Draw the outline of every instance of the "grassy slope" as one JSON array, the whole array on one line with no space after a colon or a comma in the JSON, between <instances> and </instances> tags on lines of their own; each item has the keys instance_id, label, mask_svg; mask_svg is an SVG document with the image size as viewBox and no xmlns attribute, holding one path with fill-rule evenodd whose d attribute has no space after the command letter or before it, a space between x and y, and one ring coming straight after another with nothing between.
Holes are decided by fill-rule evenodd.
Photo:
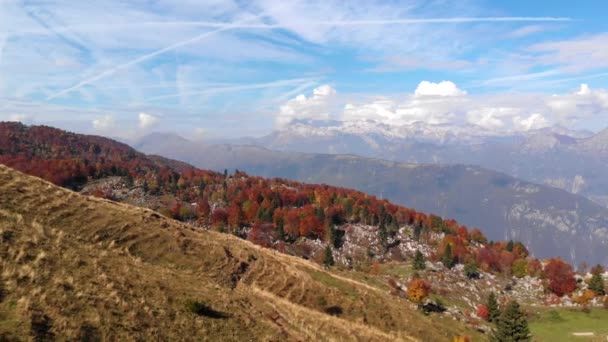
<instances>
[{"instance_id":1,"label":"grassy slope","mask_svg":"<svg viewBox=\"0 0 608 342\"><path fill-rule=\"evenodd\" d=\"M424 316L412 308L410 304L387 294L385 290L332 274L307 261L261 248L231 236L207 231L197 231L144 209L79 195L0 165L0 338L23 340L37 327L40 335L46 330L61 339L96 336L113 340L138 339L205 340L447 340L456 335L476 336L457 323ZM198 316L184 309L187 299L199 300L228 317L222 318ZM342 309L339 317L327 315L323 310L333 306Z\"/></svg>"},{"instance_id":2,"label":"grassy slope","mask_svg":"<svg viewBox=\"0 0 608 342\"><path fill-rule=\"evenodd\" d=\"M544 309L538 313L530 322L530 328L537 341L574 341L578 340L585 341L606 341L608 338L608 310L600 309L592 309L590 313L581 312L580 309ZM593 332L595 337L573 337L574 332Z\"/></svg>"}]
</instances>

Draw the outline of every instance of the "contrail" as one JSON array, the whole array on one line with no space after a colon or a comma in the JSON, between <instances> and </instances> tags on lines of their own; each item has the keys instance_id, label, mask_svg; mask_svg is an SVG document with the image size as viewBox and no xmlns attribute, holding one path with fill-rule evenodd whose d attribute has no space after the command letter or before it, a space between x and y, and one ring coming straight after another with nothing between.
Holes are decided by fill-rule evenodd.
<instances>
[{"instance_id":1,"label":"contrail","mask_svg":"<svg viewBox=\"0 0 608 342\"><path fill-rule=\"evenodd\" d=\"M315 81L311 81L303 84L297 87L290 91L285 93L278 97L272 102L275 103L279 103L284 101L290 98L295 95L297 95L303 91L318 84L319 83Z\"/></svg>"},{"instance_id":2,"label":"contrail","mask_svg":"<svg viewBox=\"0 0 608 342\"><path fill-rule=\"evenodd\" d=\"M212 27L217 27L217 29L199 35L189 39L171 45L164 48L142 56L128 62L104 71L71 87L60 91L48 97L47 101L71 92L82 87L114 74L119 71L125 69L162 54L204 39L220 32L240 28L283 29L283 25L269 24L247 24L243 22L233 24L205 22L173 22L171 23L159 22L158 25L196 25ZM311 21L309 25L338 26L359 26L382 25L415 24L424 24L431 23L438 24L461 23L486 22L529 22L552 21L568 21L572 19L564 17L457 17L455 18L421 18L417 19L413 18L381 20L362 20L340 21ZM60 32L67 27L56 28L54 32ZM107 25L106 29L113 26ZM73 30L77 27L69 27ZM155 23L145 23L149 25Z\"/></svg>"},{"instance_id":3,"label":"contrail","mask_svg":"<svg viewBox=\"0 0 608 342\"><path fill-rule=\"evenodd\" d=\"M3 54L4 47L7 41L7 39L6 35L0 34L0 65L2 64Z\"/></svg>"},{"instance_id":4,"label":"contrail","mask_svg":"<svg viewBox=\"0 0 608 342\"><path fill-rule=\"evenodd\" d=\"M309 78L297 78L295 79L291 79L281 80L270 82L264 83L250 84L221 87L192 92L173 94L160 96L149 98L143 101L153 101L162 99L175 98L185 96L200 95L235 91L255 89L269 88L278 87L283 87L304 82L309 83L315 79Z\"/></svg>"},{"instance_id":5,"label":"contrail","mask_svg":"<svg viewBox=\"0 0 608 342\"><path fill-rule=\"evenodd\" d=\"M566 17L456 17L452 18L413 18L395 19L363 20L331 21L324 21L316 23L321 25L342 26L360 26L381 25L404 24L425 24L432 23L439 24L462 23L487 22L545 22L570 21L573 19Z\"/></svg>"},{"instance_id":6,"label":"contrail","mask_svg":"<svg viewBox=\"0 0 608 342\"><path fill-rule=\"evenodd\" d=\"M310 21L309 25L336 26L364 26L387 25L412 24L439 24L462 23L487 22L556 22L571 21L572 19L568 17L457 17L453 18L414 18L392 19L347 20L337 21ZM53 32L60 33L75 31L84 32L103 32L118 31L128 29L146 28L146 29L158 27L166 28L169 27L192 27L225 28L230 23L202 21L153 21L149 22L127 23L111 23L104 25L74 25L54 27ZM240 24L237 28L264 29L277 29L284 28L284 25L272 24ZM42 34L49 33L45 30L24 30L10 32L10 36L15 36L33 34Z\"/></svg>"},{"instance_id":7,"label":"contrail","mask_svg":"<svg viewBox=\"0 0 608 342\"><path fill-rule=\"evenodd\" d=\"M185 46L204 39L220 32L241 27L241 24L237 23L235 24L228 24L215 30L204 33L189 39L171 45L164 48L142 56L128 62L104 71L71 87L58 92L46 98L46 101L50 100L73 91L83 86L97 81L113 74L119 71L130 67L157 56L176 49L180 47Z\"/></svg>"},{"instance_id":8,"label":"contrail","mask_svg":"<svg viewBox=\"0 0 608 342\"><path fill-rule=\"evenodd\" d=\"M495 78L477 81L478 82L473 82L472 87L476 87L489 86L499 84L511 83L514 82L531 80L541 78L548 77L560 74L560 71L556 69L546 71L515 75L504 77Z\"/></svg>"}]
</instances>

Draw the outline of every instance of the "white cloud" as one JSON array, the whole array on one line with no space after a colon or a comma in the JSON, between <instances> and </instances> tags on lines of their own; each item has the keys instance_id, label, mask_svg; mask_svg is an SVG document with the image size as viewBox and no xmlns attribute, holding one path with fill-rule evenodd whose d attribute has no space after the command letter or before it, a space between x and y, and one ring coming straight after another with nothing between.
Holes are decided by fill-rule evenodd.
<instances>
[{"instance_id":1,"label":"white cloud","mask_svg":"<svg viewBox=\"0 0 608 342\"><path fill-rule=\"evenodd\" d=\"M139 126L142 129L147 129L153 126L158 122L157 118L149 114L142 112L138 114Z\"/></svg>"},{"instance_id":2,"label":"white cloud","mask_svg":"<svg viewBox=\"0 0 608 342\"><path fill-rule=\"evenodd\" d=\"M593 89L586 84L581 84L578 90L570 94L550 96L546 101L547 106L557 118L565 123L574 123L602 115L608 114L608 90L604 89Z\"/></svg>"},{"instance_id":3,"label":"white cloud","mask_svg":"<svg viewBox=\"0 0 608 342\"><path fill-rule=\"evenodd\" d=\"M323 85L313 89L313 98L316 97L326 97L334 95L336 93L335 89L328 85Z\"/></svg>"},{"instance_id":4,"label":"white cloud","mask_svg":"<svg viewBox=\"0 0 608 342\"><path fill-rule=\"evenodd\" d=\"M577 37L572 39L559 41L535 44L529 47L528 51L538 54L533 57L534 63L538 64L559 66L563 71L571 73L575 73L604 68L608 68L608 33L601 33L596 35Z\"/></svg>"},{"instance_id":5,"label":"white cloud","mask_svg":"<svg viewBox=\"0 0 608 342\"><path fill-rule=\"evenodd\" d=\"M513 123L518 130L529 131L527 130L539 129L544 127L551 126L550 125L546 118L542 114L538 113L535 113L526 118L522 118L521 116L517 116L513 118Z\"/></svg>"},{"instance_id":6,"label":"white cloud","mask_svg":"<svg viewBox=\"0 0 608 342\"><path fill-rule=\"evenodd\" d=\"M528 25L519 28L511 32L510 32L508 36L512 38L520 38L532 35L547 30L547 27L543 25Z\"/></svg>"},{"instance_id":7,"label":"white cloud","mask_svg":"<svg viewBox=\"0 0 608 342\"><path fill-rule=\"evenodd\" d=\"M303 93L288 101L280 107L279 113L276 119L276 125L279 127L283 127L296 119L304 119L325 120L331 117L332 102L336 94L336 90L328 85L323 85L314 89L312 96L307 97Z\"/></svg>"},{"instance_id":8,"label":"white cloud","mask_svg":"<svg viewBox=\"0 0 608 342\"><path fill-rule=\"evenodd\" d=\"M452 82L431 83L426 81L420 83L415 92L398 98L378 97L358 102L348 101L342 108L341 113L328 114L326 97L335 94L335 90L327 91L316 90L311 98L301 95L281 107L281 115L279 119L283 126L289 122L288 118L304 118L321 119L334 118L349 122L372 120L389 125L409 125L420 121L427 124L476 125L484 128L491 132L507 132L532 130L557 124L570 126L585 120L603 118L608 112L608 89L593 89L585 84L571 93L551 96L532 94L502 93L491 95L468 95Z\"/></svg>"},{"instance_id":9,"label":"white cloud","mask_svg":"<svg viewBox=\"0 0 608 342\"><path fill-rule=\"evenodd\" d=\"M483 107L479 108L473 109L467 113L467 122L492 130L501 130L505 128L505 119L513 116L519 114L519 110L517 108L503 107Z\"/></svg>"},{"instance_id":10,"label":"white cloud","mask_svg":"<svg viewBox=\"0 0 608 342\"><path fill-rule=\"evenodd\" d=\"M579 89L580 90L575 93L578 95L587 95L591 94L591 90L588 84L581 84Z\"/></svg>"},{"instance_id":11,"label":"white cloud","mask_svg":"<svg viewBox=\"0 0 608 342\"><path fill-rule=\"evenodd\" d=\"M397 112L396 114L397 107L396 103L391 99L387 98L377 98L368 103L358 104L347 103L344 107L341 119L347 121L365 120L370 119L385 122L394 122L397 118Z\"/></svg>"},{"instance_id":12,"label":"white cloud","mask_svg":"<svg viewBox=\"0 0 608 342\"><path fill-rule=\"evenodd\" d=\"M466 91L459 89L453 82L449 81L442 81L438 83L435 83L427 81L423 81L419 83L419 84L414 93L417 96L459 96L466 95Z\"/></svg>"},{"instance_id":13,"label":"white cloud","mask_svg":"<svg viewBox=\"0 0 608 342\"><path fill-rule=\"evenodd\" d=\"M92 124L95 130L100 131L107 131L114 128L115 127L115 123L114 118L110 115L106 115L104 116L99 118L93 119Z\"/></svg>"},{"instance_id":14,"label":"white cloud","mask_svg":"<svg viewBox=\"0 0 608 342\"><path fill-rule=\"evenodd\" d=\"M415 92L401 99L393 99L386 97L379 97L363 103L348 103L342 112L341 119L347 121L370 119L392 125L406 125L418 122L423 122L431 124L443 124L452 122L461 117L467 105L466 92L458 88L453 82L445 81L438 83L433 83L426 81L421 81Z\"/></svg>"},{"instance_id":15,"label":"white cloud","mask_svg":"<svg viewBox=\"0 0 608 342\"><path fill-rule=\"evenodd\" d=\"M27 115L19 113L10 113L12 114L1 115L0 113L0 121L5 120L11 122L20 122L24 123L28 121L29 121L30 117Z\"/></svg>"}]
</instances>

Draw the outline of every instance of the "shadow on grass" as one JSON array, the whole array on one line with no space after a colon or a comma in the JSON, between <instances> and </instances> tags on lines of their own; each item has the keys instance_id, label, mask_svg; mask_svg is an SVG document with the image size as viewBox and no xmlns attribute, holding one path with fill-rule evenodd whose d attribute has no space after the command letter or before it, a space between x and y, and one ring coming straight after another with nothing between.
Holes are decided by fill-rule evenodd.
<instances>
[{"instance_id":1,"label":"shadow on grass","mask_svg":"<svg viewBox=\"0 0 608 342\"><path fill-rule=\"evenodd\" d=\"M342 315L343 311L343 309L339 306L332 306L330 307L329 307L324 310L325 312L326 313L332 316L338 316Z\"/></svg>"},{"instance_id":2,"label":"shadow on grass","mask_svg":"<svg viewBox=\"0 0 608 342\"><path fill-rule=\"evenodd\" d=\"M205 304L197 301L190 300L186 302L186 306L187 310L199 316L202 316L214 319L226 319L231 317L230 314L215 310L209 306Z\"/></svg>"}]
</instances>

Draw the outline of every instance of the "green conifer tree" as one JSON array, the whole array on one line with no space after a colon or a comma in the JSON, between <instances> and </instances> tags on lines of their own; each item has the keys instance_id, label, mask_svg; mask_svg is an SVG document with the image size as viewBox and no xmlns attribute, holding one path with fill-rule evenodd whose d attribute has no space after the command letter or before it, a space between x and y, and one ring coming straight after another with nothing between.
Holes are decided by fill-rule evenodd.
<instances>
[{"instance_id":1,"label":"green conifer tree","mask_svg":"<svg viewBox=\"0 0 608 342\"><path fill-rule=\"evenodd\" d=\"M378 231L378 236L380 244L384 249L386 251L388 247L388 233L385 225L383 221L379 224Z\"/></svg>"},{"instance_id":2,"label":"green conifer tree","mask_svg":"<svg viewBox=\"0 0 608 342\"><path fill-rule=\"evenodd\" d=\"M601 266L599 265L594 268L592 277L589 283L589 284L588 288L593 291L596 295L601 296L605 294L605 286L603 278L600 272L601 272Z\"/></svg>"},{"instance_id":3,"label":"green conifer tree","mask_svg":"<svg viewBox=\"0 0 608 342\"><path fill-rule=\"evenodd\" d=\"M499 309L496 296L494 292L491 292L488 297L488 300L487 305L489 313L488 318L489 322L493 322L496 323L501 314L501 313Z\"/></svg>"},{"instance_id":4,"label":"green conifer tree","mask_svg":"<svg viewBox=\"0 0 608 342\"><path fill-rule=\"evenodd\" d=\"M452 253L452 248L450 244L448 244L445 249L444 253L441 259L441 261L446 268L451 269L455 264L455 259Z\"/></svg>"},{"instance_id":5,"label":"green conifer tree","mask_svg":"<svg viewBox=\"0 0 608 342\"><path fill-rule=\"evenodd\" d=\"M276 239L280 241L285 240L286 235L284 229L284 222L283 218L281 218L277 220L277 222Z\"/></svg>"},{"instance_id":6,"label":"green conifer tree","mask_svg":"<svg viewBox=\"0 0 608 342\"><path fill-rule=\"evenodd\" d=\"M335 262L332 253L332 251L329 245L325 248L324 255L324 260L323 262L326 267L333 266Z\"/></svg>"},{"instance_id":7,"label":"green conifer tree","mask_svg":"<svg viewBox=\"0 0 608 342\"><path fill-rule=\"evenodd\" d=\"M507 342L530 341L531 337L526 318L519 305L516 301L512 301L507 306L498 319L497 328L493 336L492 340L502 342Z\"/></svg>"},{"instance_id":8,"label":"green conifer tree","mask_svg":"<svg viewBox=\"0 0 608 342\"><path fill-rule=\"evenodd\" d=\"M420 240L420 236L422 231L422 225L420 224L416 224L414 228L413 237L415 241L419 241Z\"/></svg>"},{"instance_id":9,"label":"green conifer tree","mask_svg":"<svg viewBox=\"0 0 608 342\"><path fill-rule=\"evenodd\" d=\"M338 243L338 239L337 234L335 230L335 228L333 224L328 224L326 228L327 240L331 247L337 248Z\"/></svg>"},{"instance_id":10,"label":"green conifer tree","mask_svg":"<svg viewBox=\"0 0 608 342\"><path fill-rule=\"evenodd\" d=\"M419 270L424 270L426 267L425 261L426 262L424 255L419 251L421 250L417 250L413 261L413 266L414 270L418 271Z\"/></svg>"}]
</instances>

